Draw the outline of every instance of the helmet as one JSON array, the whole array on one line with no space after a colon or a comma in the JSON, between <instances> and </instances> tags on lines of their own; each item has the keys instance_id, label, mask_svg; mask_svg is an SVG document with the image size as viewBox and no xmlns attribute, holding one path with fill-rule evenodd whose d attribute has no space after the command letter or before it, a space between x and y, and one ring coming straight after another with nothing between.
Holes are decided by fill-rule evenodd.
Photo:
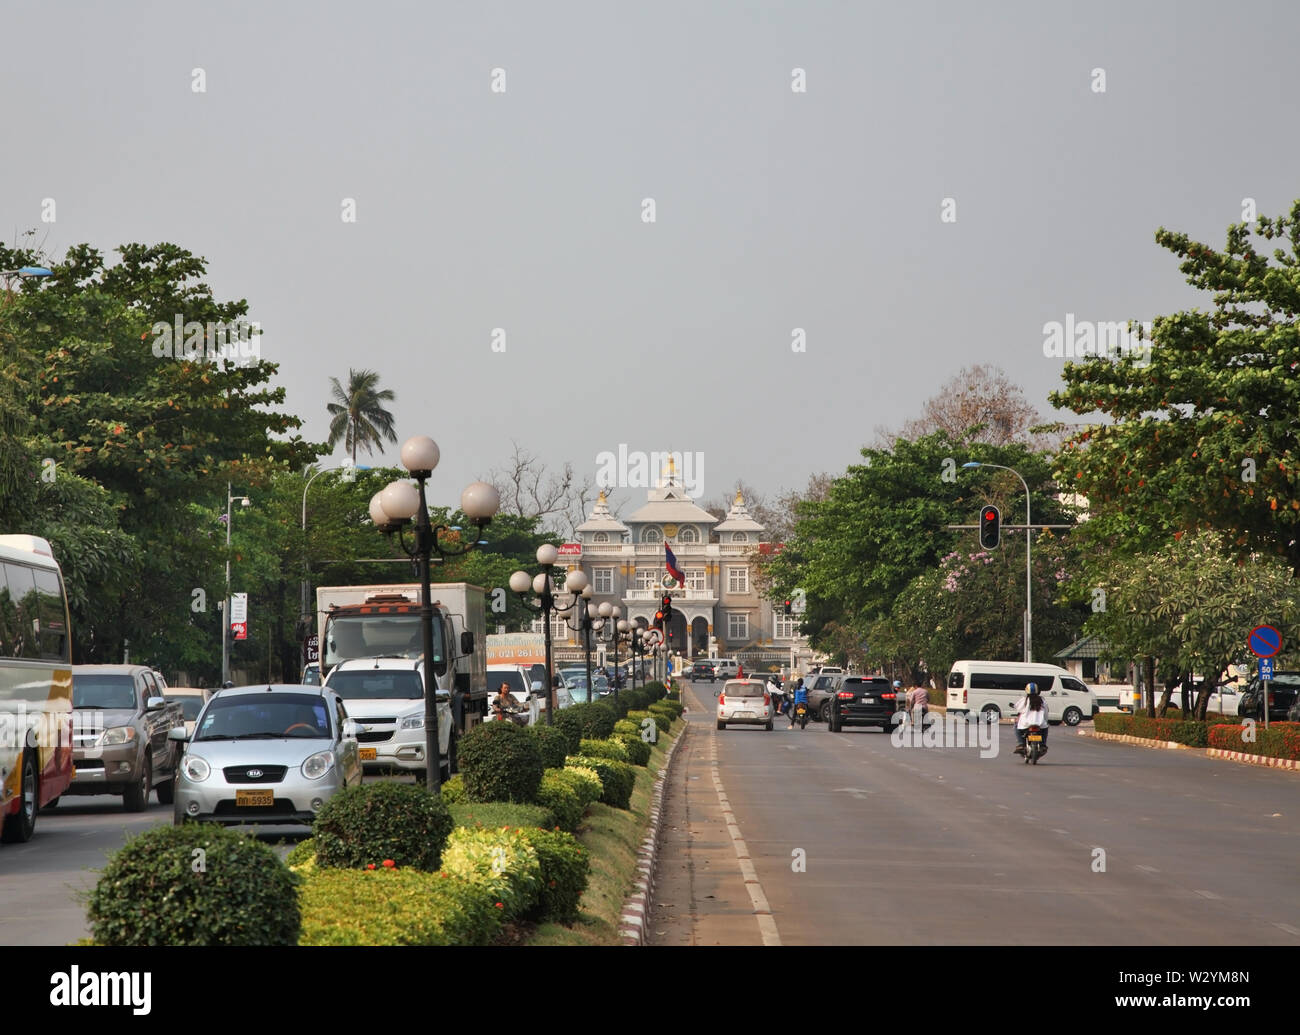
<instances>
[{"instance_id":1,"label":"helmet","mask_svg":"<svg viewBox=\"0 0 1300 1035\"><path fill-rule=\"evenodd\" d=\"M893 688L901 688L903 683L899 680L893 680Z\"/></svg>"},{"instance_id":2,"label":"helmet","mask_svg":"<svg viewBox=\"0 0 1300 1035\"><path fill-rule=\"evenodd\" d=\"M1031 682L1026 685L1026 695L1034 695L1038 693L1037 683Z\"/></svg>"}]
</instances>

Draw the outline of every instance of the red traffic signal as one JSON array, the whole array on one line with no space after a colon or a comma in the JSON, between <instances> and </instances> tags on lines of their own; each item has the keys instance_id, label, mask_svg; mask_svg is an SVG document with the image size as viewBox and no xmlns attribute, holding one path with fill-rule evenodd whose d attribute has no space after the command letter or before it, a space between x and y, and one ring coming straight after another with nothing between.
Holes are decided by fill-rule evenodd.
<instances>
[{"instance_id":1,"label":"red traffic signal","mask_svg":"<svg viewBox=\"0 0 1300 1035\"><path fill-rule=\"evenodd\" d=\"M987 505L982 508L980 519L979 541L982 548L987 550L996 549L1000 543L1000 512L998 507Z\"/></svg>"},{"instance_id":2,"label":"red traffic signal","mask_svg":"<svg viewBox=\"0 0 1300 1035\"><path fill-rule=\"evenodd\" d=\"M783 604L784 614L788 616L792 614L792 600L786 599Z\"/></svg>"},{"instance_id":3,"label":"red traffic signal","mask_svg":"<svg viewBox=\"0 0 1300 1035\"><path fill-rule=\"evenodd\" d=\"M664 624L665 616L662 610L655 613L653 621L653 627L662 631Z\"/></svg>"}]
</instances>

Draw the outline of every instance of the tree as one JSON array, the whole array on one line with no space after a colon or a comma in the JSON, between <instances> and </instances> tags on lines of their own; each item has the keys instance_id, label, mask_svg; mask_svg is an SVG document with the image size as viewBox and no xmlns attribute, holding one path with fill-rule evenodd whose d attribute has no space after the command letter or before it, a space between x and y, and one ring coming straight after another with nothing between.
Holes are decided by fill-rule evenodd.
<instances>
[{"instance_id":1,"label":"tree","mask_svg":"<svg viewBox=\"0 0 1300 1035\"><path fill-rule=\"evenodd\" d=\"M516 441L511 457L502 468L491 470L485 479L497 489L501 499L500 514L537 519L539 528L545 528L559 535L574 536L576 527L585 519L588 506L595 498L594 483L577 480L571 463L566 463L559 471L552 471L535 455L524 449Z\"/></svg>"},{"instance_id":2,"label":"tree","mask_svg":"<svg viewBox=\"0 0 1300 1035\"><path fill-rule=\"evenodd\" d=\"M1148 349L1084 359L1064 366L1065 388L1051 394L1052 404L1081 414L1100 413L1110 420L1075 434L1059 457L1060 478L1089 500L1095 535L1128 552L1157 550L1176 533L1202 528L1220 531L1240 559L1256 554L1276 555L1300 573L1300 329L1296 322L1300 296L1300 204L1297 200L1286 217L1230 226L1222 252L1161 227L1155 242L1183 259L1180 268L1192 286L1214 292L1212 312L1186 311L1154 319ZM1266 259L1252 238L1290 243Z\"/></svg>"},{"instance_id":3,"label":"tree","mask_svg":"<svg viewBox=\"0 0 1300 1035\"><path fill-rule=\"evenodd\" d=\"M899 433L879 432L883 444L887 445L900 438L912 440L941 431L954 441L966 445L977 443L1002 446L1012 442L1029 443L1032 437L1030 431L1040 420L1037 410L1025 397L1022 387L1013 383L999 367L980 364L963 368L922 405L922 417L906 421Z\"/></svg>"},{"instance_id":4,"label":"tree","mask_svg":"<svg viewBox=\"0 0 1300 1035\"><path fill-rule=\"evenodd\" d=\"M378 390L379 373L368 370L357 371L350 369L347 389L343 388L337 378L331 378L331 394L334 401L327 403L327 410L331 415L327 445L331 451L341 439L355 464L359 446L372 455L375 447L382 447L384 442L397 443L393 414L383 407L382 403L394 401L395 395L391 389Z\"/></svg>"}]
</instances>

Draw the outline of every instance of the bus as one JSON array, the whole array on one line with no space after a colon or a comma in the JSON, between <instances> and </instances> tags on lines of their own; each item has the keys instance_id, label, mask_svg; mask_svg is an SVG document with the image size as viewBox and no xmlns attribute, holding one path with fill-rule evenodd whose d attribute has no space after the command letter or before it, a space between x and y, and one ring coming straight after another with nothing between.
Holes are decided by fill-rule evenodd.
<instances>
[{"instance_id":1,"label":"bus","mask_svg":"<svg viewBox=\"0 0 1300 1035\"><path fill-rule=\"evenodd\" d=\"M62 573L48 541L31 535L0 535L0 821L0 841L25 842L32 837L40 809L53 805L70 786L73 778L72 693L70 622Z\"/></svg>"}]
</instances>

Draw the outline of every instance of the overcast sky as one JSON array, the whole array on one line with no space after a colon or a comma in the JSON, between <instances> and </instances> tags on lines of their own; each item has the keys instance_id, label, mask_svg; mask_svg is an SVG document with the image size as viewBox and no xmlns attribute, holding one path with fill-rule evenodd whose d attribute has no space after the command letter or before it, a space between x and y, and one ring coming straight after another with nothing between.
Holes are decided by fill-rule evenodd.
<instances>
[{"instance_id":1,"label":"overcast sky","mask_svg":"<svg viewBox=\"0 0 1300 1035\"><path fill-rule=\"evenodd\" d=\"M1280 215L1300 193L1295 54L1300 6L1292 3L898 3L756 2L556 3L2 3L0 83L7 99L0 170L0 227L9 243L32 227L57 259L74 243L172 242L206 258L218 298L246 298L307 438L326 437L328 378L372 367L395 392L398 435L432 434L443 450L433 494L443 503L510 455L513 441L590 479L602 450L684 450L703 454L703 495L727 493L738 477L767 493L803 486L812 471L843 471L880 424L897 427L964 364L1000 364L1044 412L1064 361L1043 356L1045 322L1140 320L1210 300L1193 292L1152 234L1162 224L1218 245L1250 197L1263 215ZM56 221L41 223L44 198L56 200ZM342 220L344 198L356 200L356 222ZM493 329L505 329L505 352L492 351ZM806 352L791 350L796 327L806 332ZM956 222L942 221L944 198L955 201Z\"/></svg>"}]
</instances>

